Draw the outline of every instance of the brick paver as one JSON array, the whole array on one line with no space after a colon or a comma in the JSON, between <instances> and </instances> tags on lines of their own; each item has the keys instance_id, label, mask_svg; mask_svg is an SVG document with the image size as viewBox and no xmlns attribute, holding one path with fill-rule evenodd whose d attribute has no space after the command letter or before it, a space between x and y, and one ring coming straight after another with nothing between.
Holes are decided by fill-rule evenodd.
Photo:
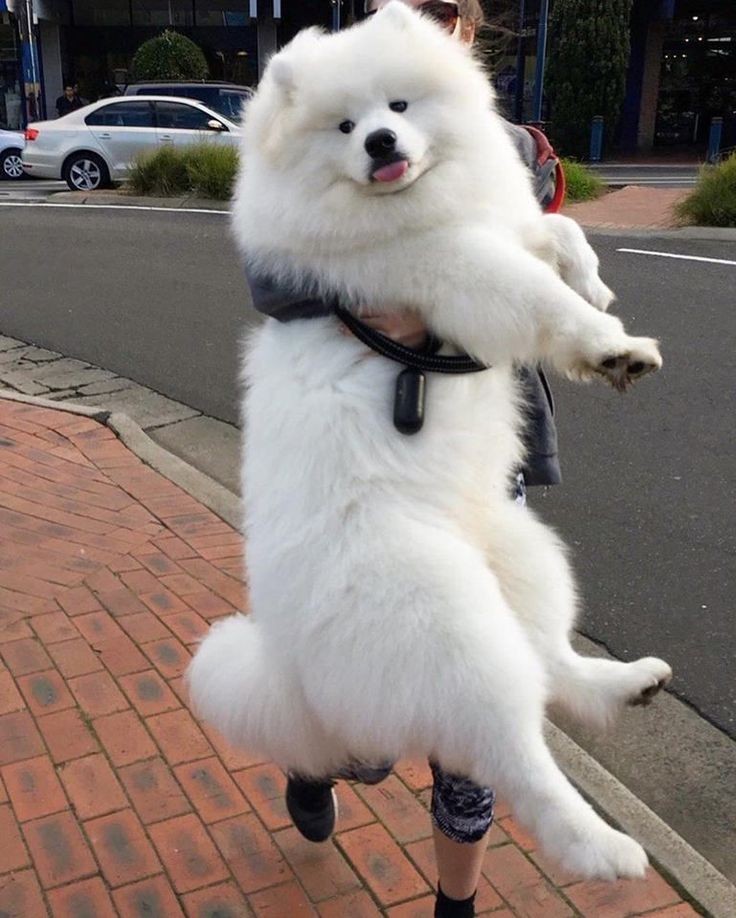
<instances>
[{"instance_id":1,"label":"brick paver","mask_svg":"<svg viewBox=\"0 0 736 918\"><path fill-rule=\"evenodd\" d=\"M340 816L336 838L320 847L306 842L291 825L283 803L284 776L275 766L244 750L233 750L189 712L182 675L198 640L213 620L247 607L239 536L205 507L143 464L102 425L88 418L0 399L0 895L0 914L62 918L73 916L242 916L346 918L430 918L436 872L427 807L432 779L425 762L399 763L394 775L377 787L338 785ZM581 882L547 861L503 804L499 804L477 899L479 914L521 918L568 916L595 918L647 914L676 918L697 914L654 869L645 880L612 884Z\"/></svg>"},{"instance_id":2,"label":"brick paver","mask_svg":"<svg viewBox=\"0 0 736 918\"><path fill-rule=\"evenodd\" d=\"M563 212L584 226L602 228L631 228L646 229L669 228L677 226L674 210L675 204L684 198L689 192L678 189L656 188L631 185L611 192L593 201L577 203L566 206Z\"/></svg>"}]
</instances>

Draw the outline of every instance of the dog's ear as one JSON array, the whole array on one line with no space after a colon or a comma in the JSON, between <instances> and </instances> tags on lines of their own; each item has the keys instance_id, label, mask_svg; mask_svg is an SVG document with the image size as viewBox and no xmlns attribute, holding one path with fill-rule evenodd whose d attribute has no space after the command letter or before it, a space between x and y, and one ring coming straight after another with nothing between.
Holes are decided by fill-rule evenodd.
<instances>
[{"instance_id":1,"label":"dog's ear","mask_svg":"<svg viewBox=\"0 0 736 918\"><path fill-rule=\"evenodd\" d=\"M296 87L296 82L294 69L291 62L283 56L277 56L271 62L269 66L270 73L276 85L282 92L288 96L292 94Z\"/></svg>"},{"instance_id":2,"label":"dog's ear","mask_svg":"<svg viewBox=\"0 0 736 918\"><path fill-rule=\"evenodd\" d=\"M291 42L272 58L269 64L268 71L275 84L287 98L292 96L298 85L298 73L301 69L301 62L309 52L325 34L319 27L313 27L300 31Z\"/></svg>"},{"instance_id":3,"label":"dog's ear","mask_svg":"<svg viewBox=\"0 0 736 918\"><path fill-rule=\"evenodd\" d=\"M406 30L413 26L417 15L404 3L397 0L393 0L380 10L378 15L383 22L393 25L394 27Z\"/></svg>"}]
</instances>

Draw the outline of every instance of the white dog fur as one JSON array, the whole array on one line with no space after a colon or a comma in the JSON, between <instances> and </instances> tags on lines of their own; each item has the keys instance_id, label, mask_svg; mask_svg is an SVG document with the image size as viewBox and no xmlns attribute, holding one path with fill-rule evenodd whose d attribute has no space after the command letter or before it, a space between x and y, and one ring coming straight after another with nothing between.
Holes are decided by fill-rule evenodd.
<instances>
[{"instance_id":1,"label":"white dog fur","mask_svg":"<svg viewBox=\"0 0 736 918\"><path fill-rule=\"evenodd\" d=\"M252 271L374 311L414 308L444 341L492 366L486 373L428 378L426 423L419 435L401 436L390 420L397 365L368 351L331 317L263 325L251 340L246 367L244 493L252 615L232 617L214 626L196 654L188 675L195 708L233 743L264 752L284 767L314 777L329 775L352 758L373 764L414 754L434 758L446 769L497 789L550 855L579 876L640 876L648 860L641 846L600 819L560 772L542 739L545 707L554 701L590 723L605 724L627 704L646 699L671 677L667 663L651 657L629 663L579 657L568 642L576 613L576 591L563 546L553 532L509 497L511 476L524 457L519 435L522 413L512 367L543 360L573 377L606 376L618 388L661 363L655 340L627 336L619 320L603 312L612 295L597 276L597 259L577 226L562 217L542 217L527 175L494 109L488 80L470 53L401 3L391 3L370 21L333 36L306 30L273 59L247 112L233 226ZM394 183L371 182L365 138L380 127L395 131L410 170ZM389 109L393 101L408 102L405 113ZM355 124L349 135L337 129L345 119Z\"/></svg>"}]
</instances>

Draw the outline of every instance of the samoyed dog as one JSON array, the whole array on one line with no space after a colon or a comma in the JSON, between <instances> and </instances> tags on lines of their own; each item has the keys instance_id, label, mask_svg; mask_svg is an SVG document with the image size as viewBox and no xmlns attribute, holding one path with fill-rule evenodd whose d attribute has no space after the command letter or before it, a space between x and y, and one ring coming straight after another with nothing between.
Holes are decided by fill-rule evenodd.
<instances>
[{"instance_id":1,"label":"samoyed dog","mask_svg":"<svg viewBox=\"0 0 736 918\"><path fill-rule=\"evenodd\" d=\"M468 50L401 3L392 3L365 23L332 36L309 29L273 58L247 111L233 226L251 273L307 296L334 297L353 312L416 309L450 352L466 352L491 369L462 376L432 374L427 382L427 423L414 437L398 433L390 418L398 365L365 348L334 316L264 324L251 340L246 363L244 494L252 614L218 622L199 648L188 674L194 707L233 743L261 751L284 767L306 776L327 777L349 762L379 763L413 754L432 758L446 770L496 788L548 853L578 875L607 878L642 875L648 859L640 845L604 822L563 776L542 738L545 707L556 702L586 721L604 725L626 705L647 700L671 677L669 665L652 657L629 663L579 657L568 641L576 613L576 589L563 546L555 534L509 496L512 476L523 460L520 427L524 411L515 384L514 364L544 361L573 378L599 377L620 388L662 364L655 340L627 335L618 319L602 311L611 298L583 235L570 221L542 216L527 175L496 113L487 78Z\"/></svg>"}]
</instances>

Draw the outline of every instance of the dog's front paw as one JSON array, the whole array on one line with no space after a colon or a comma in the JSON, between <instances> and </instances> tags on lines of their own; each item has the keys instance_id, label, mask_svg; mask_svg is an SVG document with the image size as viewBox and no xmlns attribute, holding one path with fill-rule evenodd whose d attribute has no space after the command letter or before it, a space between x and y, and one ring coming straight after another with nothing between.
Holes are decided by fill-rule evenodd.
<instances>
[{"instance_id":1,"label":"dog's front paw","mask_svg":"<svg viewBox=\"0 0 736 918\"><path fill-rule=\"evenodd\" d=\"M633 382L646 375L659 369L662 365L662 360L657 340L648 338L629 338L629 348L619 353L607 355L594 366L594 372L608 380L617 391L624 392Z\"/></svg>"}]
</instances>

